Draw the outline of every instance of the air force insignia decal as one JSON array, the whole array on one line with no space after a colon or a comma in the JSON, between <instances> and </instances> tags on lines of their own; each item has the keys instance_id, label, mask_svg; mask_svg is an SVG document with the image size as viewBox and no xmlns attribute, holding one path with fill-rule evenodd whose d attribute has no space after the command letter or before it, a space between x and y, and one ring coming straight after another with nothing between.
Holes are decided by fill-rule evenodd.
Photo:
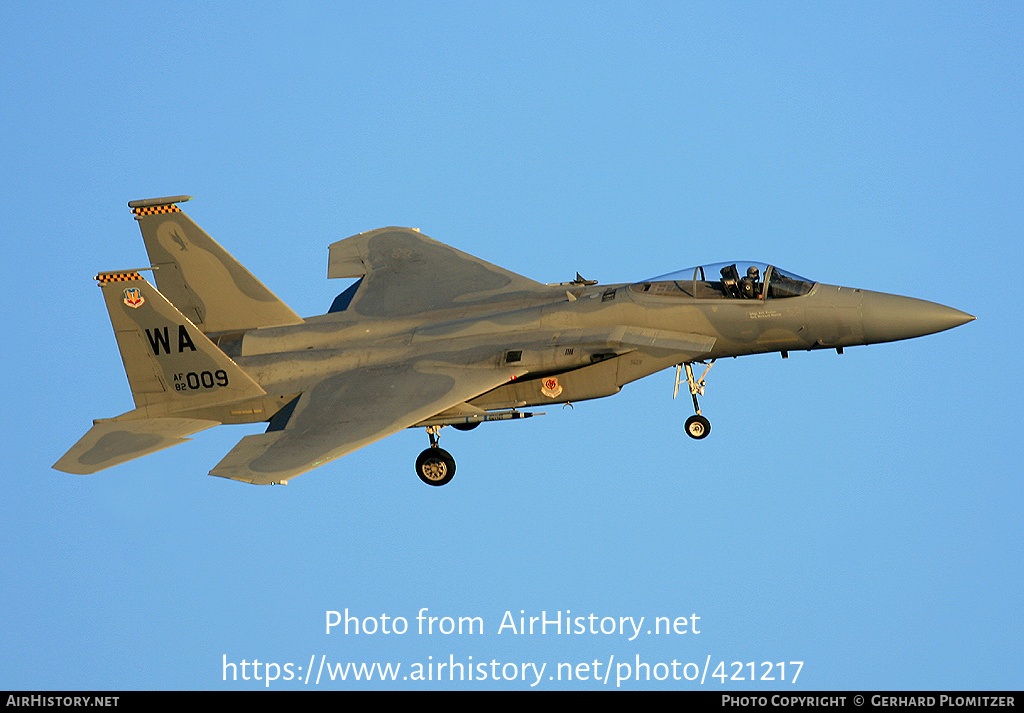
<instances>
[{"instance_id":1,"label":"air force insignia decal","mask_svg":"<svg viewBox=\"0 0 1024 713\"><path fill-rule=\"evenodd\" d=\"M124 289L124 302L128 307L137 308L144 304L145 299L141 294L140 288L134 287Z\"/></svg>"},{"instance_id":2,"label":"air force insignia decal","mask_svg":"<svg viewBox=\"0 0 1024 713\"><path fill-rule=\"evenodd\" d=\"M547 377L542 380L542 384L541 393L550 398L555 398L561 394L563 390L556 377Z\"/></svg>"}]
</instances>

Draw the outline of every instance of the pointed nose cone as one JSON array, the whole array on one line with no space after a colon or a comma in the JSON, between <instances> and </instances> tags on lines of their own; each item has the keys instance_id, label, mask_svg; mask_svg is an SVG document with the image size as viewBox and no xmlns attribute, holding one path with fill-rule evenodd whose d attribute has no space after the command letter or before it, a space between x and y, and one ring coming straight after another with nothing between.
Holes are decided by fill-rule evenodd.
<instances>
[{"instance_id":1,"label":"pointed nose cone","mask_svg":"<svg viewBox=\"0 0 1024 713\"><path fill-rule=\"evenodd\" d=\"M907 339L943 331L966 323L975 319L972 315L940 304L912 298L882 293L862 291L862 311L865 343L875 343Z\"/></svg>"}]
</instances>

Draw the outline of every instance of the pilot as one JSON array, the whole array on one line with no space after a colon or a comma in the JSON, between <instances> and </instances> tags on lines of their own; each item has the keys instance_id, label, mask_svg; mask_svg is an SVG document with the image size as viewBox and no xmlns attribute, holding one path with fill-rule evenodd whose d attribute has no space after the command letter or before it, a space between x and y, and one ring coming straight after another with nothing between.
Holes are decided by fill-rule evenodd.
<instances>
[{"instance_id":1,"label":"pilot","mask_svg":"<svg viewBox=\"0 0 1024 713\"><path fill-rule=\"evenodd\" d=\"M759 269L755 266L748 267L746 276L740 280L740 292L743 298L750 299L760 298Z\"/></svg>"}]
</instances>

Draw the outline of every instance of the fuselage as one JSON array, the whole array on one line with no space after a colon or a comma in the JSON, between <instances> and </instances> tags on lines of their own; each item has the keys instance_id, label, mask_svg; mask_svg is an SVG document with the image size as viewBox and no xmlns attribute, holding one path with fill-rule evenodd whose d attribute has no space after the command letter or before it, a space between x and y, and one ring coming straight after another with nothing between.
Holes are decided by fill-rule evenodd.
<instances>
[{"instance_id":1,"label":"fuselage","mask_svg":"<svg viewBox=\"0 0 1024 713\"><path fill-rule=\"evenodd\" d=\"M516 366L527 372L515 380L470 402L484 410L581 400L614 394L625 384L679 363L763 353L834 348L905 339L948 329L974 319L963 312L922 300L820 283L809 283L804 294L773 298L766 295L748 298L696 297L656 282L612 285L548 286L532 292L508 294L496 301L455 306L405 318L369 317L345 310L308 319L300 325L252 330L224 350L269 393L299 392L326 373L395 362L395 357L413 352L428 360L431 354L473 369ZM554 377L559 388L544 391L537 382Z\"/></svg>"}]
</instances>

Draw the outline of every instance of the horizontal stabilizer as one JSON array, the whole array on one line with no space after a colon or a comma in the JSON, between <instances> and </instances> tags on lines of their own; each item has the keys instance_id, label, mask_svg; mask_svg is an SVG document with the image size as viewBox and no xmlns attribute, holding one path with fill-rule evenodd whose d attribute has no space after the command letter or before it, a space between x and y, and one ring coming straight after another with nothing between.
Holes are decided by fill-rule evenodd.
<instances>
[{"instance_id":1,"label":"horizontal stabilizer","mask_svg":"<svg viewBox=\"0 0 1024 713\"><path fill-rule=\"evenodd\" d=\"M181 418L153 418L148 419L118 420L114 419L100 420L52 467L63 472L78 474L90 474L190 440L183 437L220 424L216 421Z\"/></svg>"}]
</instances>

